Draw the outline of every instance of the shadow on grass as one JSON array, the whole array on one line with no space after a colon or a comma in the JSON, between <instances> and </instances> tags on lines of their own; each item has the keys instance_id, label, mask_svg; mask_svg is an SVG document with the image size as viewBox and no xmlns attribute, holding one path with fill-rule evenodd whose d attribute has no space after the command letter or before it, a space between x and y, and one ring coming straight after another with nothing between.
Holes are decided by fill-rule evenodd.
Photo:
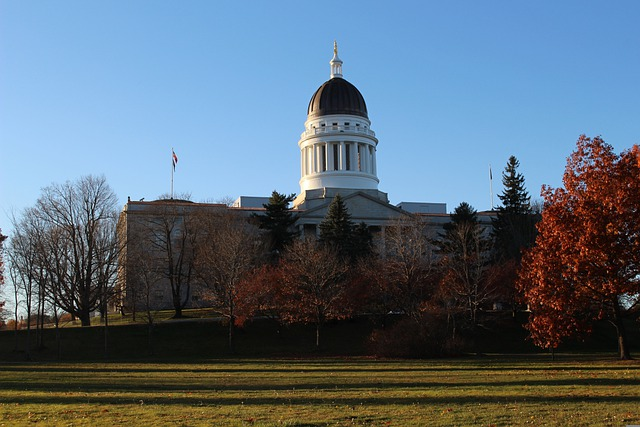
<instances>
[{"instance_id":1,"label":"shadow on grass","mask_svg":"<svg viewBox=\"0 0 640 427\"><path fill-rule=\"evenodd\" d=\"M499 397L489 396L461 396L390 397L344 398L332 396L328 397L285 397L204 397L200 396L186 397L162 397L146 396L143 401L138 398L95 396L88 394L74 396L33 396L28 398L10 397L4 399L4 404L31 404L64 405L90 404L95 405L151 405L212 406L247 405L264 406L291 405L322 405L337 406L344 405L348 406L365 405L467 405L490 404L511 404L518 403L560 405L569 403L584 402L597 402L602 404L627 403L636 405L640 403L640 396L597 396L586 394L575 394L568 396L541 396L503 395Z\"/></svg>"},{"instance_id":2,"label":"shadow on grass","mask_svg":"<svg viewBox=\"0 0 640 427\"><path fill-rule=\"evenodd\" d=\"M440 388L447 389L461 387L467 390L492 388L521 387L535 388L540 387L623 387L630 386L635 388L639 383L638 378L582 378L560 379L533 379L510 381L468 381L466 378L460 381L411 381L391 380L384 382L374 380L363 382L341 382L339 377L327 377L325 382L318 381L314 382L300 382L284 379L283 383L276 379L266 384L223 384L230 379L226 377L215 377L208 379L196 378L195 381L206 381L210 384L194 384L190 378L178 378L172 383L163 383L158 380L143 384L133 382L145 380L122 377L93 382L64 381L46 382L0 381L0 385L4 391L15 390L17 394L27 392L98 392L111 393L186 392L262 392L295 391L320 391L324 392L341 391L363 391L412 390L412 392L423 389L427 392ZM635 399L640 403L640 391L633 389L636 393Z\"/></svg>"},{"instance_id":3,"label":"shadow on grass","mask_svg":"<svg viewBox=\"0 0 640 427\"><path fill-rule=\"evenodd\" d=\"M499 357L475 357L451 359L397 360L361 358L322 358L280 359L276 358L260 359L240 359L236 358L205 360L200 363L190 360L183 362L173 360L123 361L47 362L9 362L0 364L0 372L9 372L76 373L80 372L95 373L163 373L167 372L202 373L303 373L400 373L463 372L542 371L551 372L582 371L640 371L640 360L622 361L607 356L590 354L577 355L565 355L562 360L551 361L547 355L530 355L522 356L506 355ZM208 365L212 367L196 367Z\"/></svg>"}]
</instances>

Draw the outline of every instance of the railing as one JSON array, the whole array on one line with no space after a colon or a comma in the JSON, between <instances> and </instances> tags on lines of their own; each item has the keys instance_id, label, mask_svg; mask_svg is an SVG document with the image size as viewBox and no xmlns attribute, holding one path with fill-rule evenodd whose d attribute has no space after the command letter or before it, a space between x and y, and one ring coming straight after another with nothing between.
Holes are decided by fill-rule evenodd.
<instances>
[{"instance_id":1,"label":"railing","mask_svg":"<svg viewBox=\"0 0 640 427\"><path fill-rule=\"evenodd\" d=\"M325 126L312 128L305 131L301 134L301 138L303 138L320 134L331 133L349 132L350 133L363 134L369 136L375 137L375 132L371 131L370 129L359 126L347 125L349 126L341 125L332 125L330 126Z\"/></svg>"}]
</instances>

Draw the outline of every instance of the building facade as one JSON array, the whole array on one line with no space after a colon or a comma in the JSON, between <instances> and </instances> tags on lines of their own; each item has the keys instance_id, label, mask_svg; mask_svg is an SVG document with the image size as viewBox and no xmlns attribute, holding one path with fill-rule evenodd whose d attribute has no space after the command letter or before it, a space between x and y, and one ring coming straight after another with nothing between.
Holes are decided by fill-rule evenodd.
<instances>
[{"instance_id":1,"label":"building facade","mask_svg":"<svg viewBox=\"0 0 640 427\"><path fill-rule=\"evenodd\" d=\"M296 225L301 236L317 236L330 204L337 194L341 196L354 222L367 224L378 244L383 244L386 227L394 226L403 219L420 219L432 233L437 233L450 220L445 203L402 202L397 205L390 204L387 193L378 190L379 180L377 174L377 149L379 141L371 127L366 103L360 91L343 77L343 64L338 55L338 47L334 41L333 57L330 62L330 78L319 87L312 96L307 108L307 117L298 144L300 155L300 192L293 202L293 210L298 218ZM121 305L127 307L132 305L131 283L140 282L141 242L145 242L150 253L156 252L155 260L161 257L157 252L170 247L172 239L188 253L184 240L189 227L189 219L196 214L212 215L225 211L234 215L248 217L263 212L269 197L256 197L240 196L231 206L170 200L161 200L150 202L128 202L121 215L119 229L128 246L138 248L135 256L124 254L122 259L118 283L122 294ZM159 275L149 304L156 308L171 308L173 296L167 294L167 290L175 285L168 282L177 278ZM188 306L197 306L197 291L181 288L179 297L188 299ZM491 212L479 212L478 219L488 228L491 223ZM167 230L167 217L177 224L171 234ZM168 260L165 268L176 261Z\"/></svg>"}]
</instances>

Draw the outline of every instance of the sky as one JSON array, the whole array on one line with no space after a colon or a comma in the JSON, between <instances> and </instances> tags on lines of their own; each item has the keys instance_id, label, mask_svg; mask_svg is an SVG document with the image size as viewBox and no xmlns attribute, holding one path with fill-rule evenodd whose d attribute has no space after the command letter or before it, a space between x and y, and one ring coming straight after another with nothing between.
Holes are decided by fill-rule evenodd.
<instances>
[{"instance_id":1,"label":"sky","mask_svg":"<svg viewBox=\"0 0 640 427\"><path fill-rule=\"evenodd\" d=\"M194 201L216 201L241 196L269 196L273 190L288 194L299 193L300 159L297 143L304 128L307 105L315 90L329 78L333 41L337 39L344 77L360 90L367 103L372 128L379 140L377 156L379 187L394 205L403 201L446 203L449 213L463 200L481 211L491 208L490 164L493 172L493 204L502 190L500 176L510 155L518 157L528 191L535 200L543 184L559 187L565 165L579 135L601 136L619 152L640 143L640 1L402 1L193 1L139 0L86 1L0 0L0 228L6 234L12 230L10 217L35 204L44 187L90 175L104 175L123 206L128 198L151 200L170 191L172 147L179 158L174 177L175 194L189 193Z\"/></svg>"}]
</instances>

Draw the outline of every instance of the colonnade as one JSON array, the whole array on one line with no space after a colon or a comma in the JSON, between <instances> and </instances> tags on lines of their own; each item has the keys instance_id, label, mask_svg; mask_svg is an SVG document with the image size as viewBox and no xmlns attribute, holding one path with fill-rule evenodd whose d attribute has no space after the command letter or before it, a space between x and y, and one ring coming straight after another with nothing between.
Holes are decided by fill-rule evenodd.
<instances>
[{"instance_id":1,"label":"colonnade","mask_svg":"<svg viewBox=\"0 0 640 427\"><path fill-rule=\"evenodd\" d=\"M373 175L377 174L375 151L375 147L369 144L344 141L338 142L323 142L317 143L311 146L304 147L301 151L301 171L303 177L312 174L335 171L352 171L361 172Z\"/></svg>"}]
</instances>

